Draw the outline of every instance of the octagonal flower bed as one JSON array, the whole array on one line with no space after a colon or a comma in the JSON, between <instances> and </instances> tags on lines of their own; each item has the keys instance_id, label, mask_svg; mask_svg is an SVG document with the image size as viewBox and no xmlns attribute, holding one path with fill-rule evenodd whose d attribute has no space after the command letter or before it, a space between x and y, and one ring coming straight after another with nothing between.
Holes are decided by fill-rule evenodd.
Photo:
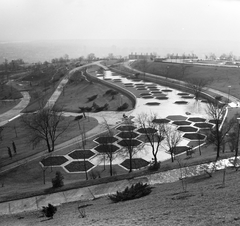
<instances>
[{"instance_id":1,"label":"octagonal flower bed","mask_svg":"<svg viewBox=\"0 0 240 226\"><path fill-rule=\"evenodd\" d=\"M139 146L142 142L136 139L124 139L120 141L117 143L121 146L126 147L134 147Z\"/></svg>"},{"instance_id":2,"label":"octagonal flower bed","mask_svg":"<svg viewBox=\"0 0 240 226\"><path fill-rule=\"evenodd\" d=\"M180 115L169 115L171 116L167 116L167 118L174 121L177 120L182 121L187 119L187 117Z\"/></svg>"},{"instance_id":3,"label":"octagonal flower bed","mask_svg":"<svg viewBox=\"0 0 240 226\"><path fill-rule=\"evenodd\" d=\"M90 162L86 160L85 163L84 165L84 161L73 161L68 164L65 166L63 167L69 172L75 173L80 172L85 172L85 166L87 171L91 169L91 168L95 166Z\"/></svg>"},{"instance_id":4,"label":"octagonal flower bed","mask_svg":"<svg viewBox=\"0 0 240 226\"><path fill-rule=\"evenodd\" d=\"M113 143L117 141L118 139L115 137L109 137L105 136L107 137L99 137L95 139L95 143L96 142L100 144Z\"/></svg>"},{"instance_id":5,"label":"octagonal flower bed","mask_svg":"<svg viewBox=\"0 0 240 226\"><path fill-rule=\"evenodd\" d=\"M196 123L193 125L199 128L210 128L208 129L213 128L213 124L207 123L203 122L205 123Z\"/></svg>"},{"instance_id":6,"label":"octagonal flower bed","mask_svg":"<svg viewBox=\"0 0 240 226\"><path fill-rule=\"evenodd\" d=\"M158 131L155 129L150 127L148 128L141 128L136 131L143 134L150 133L155 133Z\"/></svg>"},{"instance_id":7,"label":"octagonal flower bed","mask_svg":"<svg viewBox=\"0 0 240 226\"><path fill-rule=\"evenodd\" d=\"M146 104L146 105L155 106L157 106L161 104L157 102L149 102L147 103Z\"/></svg>"},{"instance_id":8,"label":"octagonal flower bed","mask_svg":"<svg viewBox=\"0 0 240 226\"><path fill-rule=\"evenodd\" d=\"M68 154L72 159L85 159L83 158L87 159L95 155L95 153L90 150L82 150L84 149L78 150L79 149L75 150L72 152Z\"/></svg>"},{"instance_id":9,"label":"octagonal flower bed","mask_svg":"<svg viewBox=\"0 0 240 226\"><path fill-rule=\"evenodd\" d=\"M187 121L196 122L205 122L206 120L206 119L198 117L192 117L187 119L189 120Z\"/></svg>"},{"instance_id":10,"label":"octagonal flower bed","mask_svg":"<svg viewBox=\"0 0 240 226\"><path fill-rule=\"evenodd\" d=\"M198 129L190 126L181 126L183 127L179 127L178 130L184 132L197 132Z\"/></svg>"},{"instance_id":11,"label":"octagonal flower bed","mask_svg":"<svg viewBox=\"0 0 240 226\"><path fill-rule=\"evenodd\" d=\"M100 153L113 152L113 153L120 149L118 146L111 144L102 144L94 148L96 151Z\"/></svg>"},{"instance_id":12,"label":"octagonal flower bed","mask_svg":"<svg viewBox=\"0 0 240 226\"><path fill-rule=\"evenodd\" d=\"M41 161L41 164L44 166L59 166L63 164L69 160L63 156L49 156L51 157L47 157Z\"/></svg>"},{"instance_id":13,"label":"octagonal flower bed","mask_svg":"<svg viewBox=\"0 0 240 226\"><path fill-rule=\"evenodd\" d=\"M171 121L165 118L162 119L155 119L151 122L161 124L165 123L169 123Z\"/></svg>"},{"instance_id":14,"label":"octagonal flower bed","mask_svg":"<svg viewBox=\"0 0 240 226\"><path fill-rule=\"evenodd\" d=\"M136 127L131 125L128 125L124 126L120 126L116 128L117 130L124 131L134 131L132 130L136 129Z\"/></svg>"},{"instance_id":15,"label":"octagonal flower bed","mask_svg":"<svg viewBox=\"0 0 240 226\"><path fill-rule=\"evenodd\" d=\"M190 125L191 123L192 122L184 121L175 121L171 124L179 125L177 126L186 125Z\"/></svg>"},{"instance_id":16,"label":"octagonal flower bed","mask_svg":"<svg viewBox=\"0 0 240 226\"><path fill-rule=\"evenodd\" d=\"M188 104L188 102L186 101L176 101L173 103L178 104Z\"/></svg>"},{"instance_id":17,"label":"octagonal flower bed","mask_svg":"<svg viewBox=\"0 0 240 226\"><path fill-rule=\"evenodd\" d=\"M191 140L204 140L205 139L205 135L197 133L187 133L183 135L183 137Z\"/></svg>"},{"instance_id":18,"label":"octagonal flower bed","mask_svg":"<svg viewBox=\"0 0 240 226\"><path fill-rule=\"evenodd\" d=\"M141 158L133 158L132 161L132 169L138 169L146 166L150 163L149 162ZM119 165L121 165L126 168L129 169L130 169L130 159L126 159L126 160Z\"/></svg>"},{"instance_id":19,"label":"octagonal flower bed","mask_svg":"<svg viewBox=\"0 0 240 226\"><path fill-rule=\"evenodd\" d=\"M119 132L121 133L117 134L117 136L124 139L127 138L137 138L135 137L139 136L139 134L135 132Z\"/></svg>"}]
</instances>

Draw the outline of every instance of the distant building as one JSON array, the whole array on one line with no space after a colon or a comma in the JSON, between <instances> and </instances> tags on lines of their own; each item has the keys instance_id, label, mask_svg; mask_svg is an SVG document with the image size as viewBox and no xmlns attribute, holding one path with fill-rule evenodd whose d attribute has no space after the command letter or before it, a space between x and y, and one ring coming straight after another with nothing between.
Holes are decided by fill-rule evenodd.
<instances>
[{"instance_id":1,"label":"distant building","mask_svg":"<svg viewBox=\"0 0 240 226\"><path fill-rule=\"evenodd\" d=\"M136 60L140 59L141 60L145 59L150 60L154 60L156 57L157 56L151 53L150 54L146 53L148 54L140 54L134 53L136 54L132 53L129 55L129 59L132 60Z\"/></svg>"}]
</instances>

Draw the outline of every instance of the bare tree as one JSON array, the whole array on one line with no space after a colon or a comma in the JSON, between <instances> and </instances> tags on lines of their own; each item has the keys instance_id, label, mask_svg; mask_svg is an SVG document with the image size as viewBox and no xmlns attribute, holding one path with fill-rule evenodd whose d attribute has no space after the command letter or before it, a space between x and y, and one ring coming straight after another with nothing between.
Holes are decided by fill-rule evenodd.
<instances>
[{"instance_id":1,"label":"bare tree","mask_svg":"<svg viewBox=\"0 0 240 226\"><path fill-rule=\"evenodd\" d=\"M215 102L209 103L208 102L206 113L211 117L215 124L215 126L211 129L210 130L207 135L207 144L214 144L216 147L217 155L216 153L216 158L217 160L220 156L220 152L221 148L227 141L227 136L232 128L233 128L234 124L236 124L236 119L233 119L229 121L225 120L225 122L223 122L224 116L226 112L226 105L221 103L220 102L216 100Z\"/></svg>"},{"instance_id":2,"label":"bare tree","mask_svg":"<svg viewBox=\"0 0 240 226\"><path fill-rule=\"evenodd\" d=\"M152 153L154 161L154 166L157 167L158 163L157 156L160 146L160 144L164 138L164 134L165 128L164 123L156 123L155 124L154 119L156 119L156 115L154 114L149 115L145 113L139 114L136 120L140 127L143 131L145 138L145 142L149 143L152 149Z\"/></svg>"},{"instance_id":3,"label":"bare tree","mask_svg":"<svg viewBox=\"0 0 240 226\"><path fill-rule=\"evenodd\" d=\"M182 135L180 131L176 130L176 128L175 127L171 125L165 124L164 127L164 135L166 143L166 147L168 151L171 155L171 159L173 163L174 162L175 152L177 144L182 140Z\"/></svg>"},{"instance_id":4,"label":"bare tree","mask_svg":"<svg viewBox=\"0 0 240 226\"><path fill-rule=\"evenodd\" d=\"M211 81L210 79L202 78L188 78L186 81L187 85L193 92L197 100L199 99L200 95L200 94L205 87L212 82Z\"/></svg>"},{"instance_id":5,"label":"bare tree","mask_svg":"<svg viewBox=\"0 0 240 226\"><path fill-rule=\"evenodd\" d=\"M43 141L45 142L47 146L48 152L53 152L55 147L55 143L59 136L65 132L69 126L70 123L64 123L64 118L61 109L59 112L57 109L53 108L43 108L36 113L30 116L29 115L25 115L21 118L26 128L29 132L29 134L30 142L34 144L32 145L36 145L40 142Z\"/></svg>"}]
</instances>

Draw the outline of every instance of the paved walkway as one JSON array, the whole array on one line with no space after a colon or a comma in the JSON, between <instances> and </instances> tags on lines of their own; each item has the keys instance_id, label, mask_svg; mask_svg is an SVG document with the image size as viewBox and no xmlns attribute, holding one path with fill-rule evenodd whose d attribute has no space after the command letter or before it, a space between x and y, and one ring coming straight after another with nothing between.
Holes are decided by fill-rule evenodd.
<instances>
[{"instance_id":1,"label":"paved walkway","mask_svg":"<svg viewBox=\"0 0 240 226\"><path fill-rule=\"evenodd\" d=\"M10 120L19 115L20 115L21 111L29 104L30 100L30 96L28 92L22 92L20 93L24 96L23 97L19 103L14 107L10 110L0 115L0 126L2 126L8 123L9 121Z\"/></svg>"}]
</instances>

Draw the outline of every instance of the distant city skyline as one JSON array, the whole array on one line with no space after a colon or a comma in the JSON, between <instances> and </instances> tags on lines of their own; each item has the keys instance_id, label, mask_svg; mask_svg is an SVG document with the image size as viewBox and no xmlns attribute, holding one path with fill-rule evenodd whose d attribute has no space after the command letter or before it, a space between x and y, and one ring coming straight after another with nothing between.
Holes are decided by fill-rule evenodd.
<instances>
[{"instance_id":1,"label":"distant city skyline","mask_svg":"<svg viewBox=\"0 0 240 226\"><path fill-rule=\"evenodd\" d=\"M65 40L69 40L73 43L68 50L67 46L61 48L69 51L70 56L79 50L79 54L85 55L90 52L95 52L98 56L103 56L111 52L120 55L126 55L132 52L144 53L157 52L161 57L169 53L176 53L180 54L193 52L200 57L213 52L217 55L232 52L235 56L240 56L240 34L237 30L240 23L239 11L240 7L240 0L128 0L124 1L120 0L0 0L0 43L7 43L12 42L15 44L20 43L24 45L30 41L46 41L59 44ZM76 46L75 51L72 45L76 44L76 40L80 40Z\"/></svg>"}]
</instances>

